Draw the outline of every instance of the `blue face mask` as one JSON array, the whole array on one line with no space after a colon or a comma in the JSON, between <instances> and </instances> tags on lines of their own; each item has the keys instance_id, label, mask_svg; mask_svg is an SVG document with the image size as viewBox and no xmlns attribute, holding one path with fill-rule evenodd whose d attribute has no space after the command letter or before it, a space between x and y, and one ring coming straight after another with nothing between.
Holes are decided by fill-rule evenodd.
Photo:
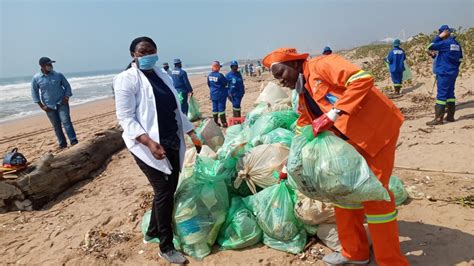
<instances>
[{"instance_id":1,"label":"blue face mask","mask_svg":"<svg viewBox=\"0 0 474 266\"><path fill-rule=\"evenodd\" d=\"M159 58L157 54L153 54L144 56L138 58L138 63L139 69L144 70L148 70L152 69L155 65Z\"/></svg>"}]
</instances>

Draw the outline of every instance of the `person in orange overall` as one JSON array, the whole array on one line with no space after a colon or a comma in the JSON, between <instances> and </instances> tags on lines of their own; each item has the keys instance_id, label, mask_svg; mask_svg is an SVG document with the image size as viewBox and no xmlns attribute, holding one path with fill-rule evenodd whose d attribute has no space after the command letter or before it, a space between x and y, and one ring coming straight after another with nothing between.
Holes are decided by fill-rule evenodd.
<instances>
[{"instance_id":1,"label":"person in orange overall","mask_svg":"<svg viewBox=\"0 0 474 266\"><path fill-rule=\"evenodd\" d=\"M371 169L390 194L391 201L372 201L364 202L359 205L336 205L335 210L337 226L342 252L334 252L322 258L328 265L365 264L369 262L369 242L363 225L365 216L367 220L377 264L381 266L409 265L400 248L394 196L388 189L389 179L393 170L396 146L400 128L404 119L399 109L374 86L374 78L368 73L336 54L320 56L308 60L308 54L298 54L295 48L280 48L268 54L263 60L263 65L269 68L274 76L283 86L296 89L299 94L299 102L298 111L300 115L297 121L297 133L302 126L312 125L314 135L324 130L330 130L351 144L366 160Z\"/></svg>"}]
</instances>

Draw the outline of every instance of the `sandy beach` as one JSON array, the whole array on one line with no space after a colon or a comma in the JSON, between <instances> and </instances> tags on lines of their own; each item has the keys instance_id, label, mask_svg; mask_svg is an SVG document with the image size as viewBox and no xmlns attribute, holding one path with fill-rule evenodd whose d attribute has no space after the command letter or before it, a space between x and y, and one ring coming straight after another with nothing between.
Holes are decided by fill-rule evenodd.
<instances>
[{"instance_id":1,"label":"sandy beach","mask_svg":"<svg viewBox=\"0 0 474 266\"><path fill-rule=\"evenodd\" d=\"M426 126L425 122L433 118L433 96L432 87L434 78L415 78L410 86L405 87L402 96L393 99L405 115L406 120L401 130L396 157L396 168L394 174L402 179L406 186L423 195L418 199L412 199L399 208L399 223L401 247L412 265L474 265L474 210L456 203L455 199L474 194L474 166L473 162L474 146L474 75L470 74L458 79L457 84L458 109L455 122L433 127ZM0 264L63 264L104 265L117 264L130 265L167 264L157 257L157 244L143 244L140 229L141 216L149 207L152 189L127 150L123 150L113 156L104 171L90 179L77 184L38 211L0 214ZM5 152L16 146L32 162L48 151L58 154L55 136L45 115L41 114L36 116L0 124L0 151ZM193 265L282 265L293 264L324 265L321 261L309 256L294 255L274 250L261 245L237 251L219 251L216 246L213 253L202 261L190 260ZM112 98L73 107L71 111L79 141L94 138L94 134L117 125ZM242 106L244 113L250 111L263 83L273 79L268 72L260 77L251 77L245 79L246 91ZM209 92L204 75L190 78L195 94L205 118L210 116ZM103 243L103 247L92 252L83 250L85 236L98 232L119 240L111 243ZM328 253L329 249L316 242L310 249L319 250L322 246L322 253ZM226 115L231 116L231 106L228 102ZM379 87L387 86L389 81L378 82Z\"/></svg>"}]
</instances>

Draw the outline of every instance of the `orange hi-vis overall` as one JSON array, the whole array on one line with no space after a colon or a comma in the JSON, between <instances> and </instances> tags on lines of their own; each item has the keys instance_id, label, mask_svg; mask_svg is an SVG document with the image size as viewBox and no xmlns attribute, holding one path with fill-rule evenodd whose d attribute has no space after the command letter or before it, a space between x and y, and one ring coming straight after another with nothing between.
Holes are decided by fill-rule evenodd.
<instances>
[{"instance_id":1,"label":"orange hi-vis overall","mask_svg":"<svg viewBox=\"0 0 474 266\"><path fill-rule=\"evenodd\" d=\"M404 119L398 108L374 86L374 80L371 75L338 55L334 54L314 58L304 63L305 88L323 112L327 113L332 107L344 112L335 123L337 130L348 138L348 142L355 147L366 160L371 169L388 191L389 179L393 170L396 146L400 128ZM406 259L401 253L398 235L397 214L393 195L390 191L391 202L381 201L369 201L359 205L336 205L335 210L337 227L342 248L342 255L352 260L365 260L369 258L369 244L363 225L365 216L368 223L377 265L388 266L409 265ZM299 97L299 108L300 116L297 122L297 128L310 124L315 118L305 101L303 93ZM332 102L328 99L328 95L337 100Z\"/></svg>"}]
</instances>

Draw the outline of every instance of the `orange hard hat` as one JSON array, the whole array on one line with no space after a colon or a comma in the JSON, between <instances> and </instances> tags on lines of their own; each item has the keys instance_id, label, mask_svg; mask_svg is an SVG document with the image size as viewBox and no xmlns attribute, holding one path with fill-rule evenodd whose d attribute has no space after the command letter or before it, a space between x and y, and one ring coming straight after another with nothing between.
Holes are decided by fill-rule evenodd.
<instances>
[{"instance_id":1,"label":"orange hard hat","mask_svg":"<svg viewBox=\"0 0 474 266\"><path fill-rule=\"evenodd\" d=\"M262 63L265 67L270 68L273 63L279 63L289 61L300 60L304 60L308 58L309 54L308 53L300 54L296 52L298 51L294 48L279 48L275 50L266 55L262 61Z\"/></svg>"}]
</instances>

